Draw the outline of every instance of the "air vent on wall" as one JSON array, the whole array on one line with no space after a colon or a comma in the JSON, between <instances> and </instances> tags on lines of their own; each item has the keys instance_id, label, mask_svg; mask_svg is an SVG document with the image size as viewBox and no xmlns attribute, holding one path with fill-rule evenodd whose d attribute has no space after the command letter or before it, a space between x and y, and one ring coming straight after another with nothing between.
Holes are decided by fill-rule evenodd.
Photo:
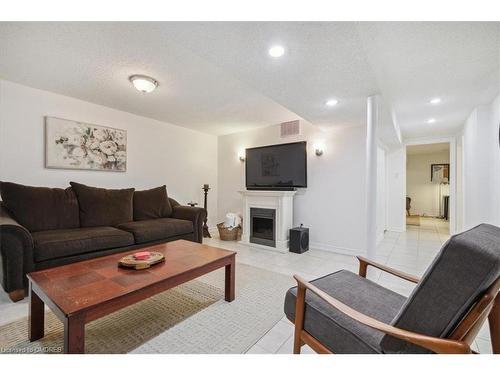
<instances>
[{"instance_id":1,"label":"air vent on wall","mask_svg":"<svg viewBox=\"0 0 500 375\"><path fill-rule=\"evenodd\" d=\"M281 123L281 138L283 138L295 135L300 135L300 121L298 120L294 120L296 121L292 121Z\"/></svg>"}]
</instances>

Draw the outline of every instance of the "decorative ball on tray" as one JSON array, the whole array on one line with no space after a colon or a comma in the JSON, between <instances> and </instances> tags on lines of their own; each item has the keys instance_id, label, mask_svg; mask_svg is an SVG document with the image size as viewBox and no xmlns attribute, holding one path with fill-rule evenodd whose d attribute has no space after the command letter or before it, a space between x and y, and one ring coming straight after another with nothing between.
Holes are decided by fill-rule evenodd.
<instances>
[{"instance_id":1,"label":"decorative ball on tray","mask_svg":"<svg viewBox=\"0 0 500 375\"><path fill-rule=\"evenodd\" d=\"M157 264L164 261L166 259L162 253L158 252L141 251L134 254L131 254L121 258L119 262L119 266L128 268L132 268L136 270L145 269L150 267L155 264Z\"/></svg>"}]
</instances>

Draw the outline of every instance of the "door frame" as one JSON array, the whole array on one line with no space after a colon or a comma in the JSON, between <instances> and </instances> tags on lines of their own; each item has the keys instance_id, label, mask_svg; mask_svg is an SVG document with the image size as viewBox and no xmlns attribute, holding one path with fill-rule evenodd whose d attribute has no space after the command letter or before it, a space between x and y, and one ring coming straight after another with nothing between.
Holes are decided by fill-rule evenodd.
<instances>
[{"instance_id":1,"label":"door frame","mask_svg":"<svg viewBox=\"0 0 500 375\"><path fill-rule=\"evenodd\" d=\"M405 181L403 190L403 199L406 199L406 169L407 165L406 161L407 151L407 146L414 145L418 145L438 143L449 143L450 161L450 192L449 215L449 225L450 235L457 233L457 222L456 217L457 213L456 190L457 183L456 178L456 137L430 137L428 138L422 138L408 139L404 141L405 155L405 163L404 167L405 175ZM406 231L406 224L405 229Z\"/></svg>"}]
</instances>

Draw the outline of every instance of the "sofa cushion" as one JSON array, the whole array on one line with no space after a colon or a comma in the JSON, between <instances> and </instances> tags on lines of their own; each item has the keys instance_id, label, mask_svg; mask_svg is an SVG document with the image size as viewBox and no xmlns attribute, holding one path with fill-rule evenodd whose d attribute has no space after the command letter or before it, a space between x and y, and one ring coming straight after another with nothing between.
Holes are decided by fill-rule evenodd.
<instances>
[{"instance_id":1,"label":"sofa cushion","mask_svg":"<svg viewBox=\"0 0 500 375\"><path fill-rule=\"evenodd\" d=\"M448 337L453 331L480 296L486 291L500 275L500 228L486 224L482 224L472 229L453 236L443 246L440 252L429 267L401 310L392 322L394 326L411 331L436 337ZM429 353L426 349L387 335L381 343L385 353Z\"/></svg>"},{"instance_id":2,"label":"sofa cushion","mask_svg":"<svg viewBox=\"0 0 500 375\"><path fill-rule=\"evenodd\" d=\"M192 233L193 231L193 225L192 221L170 218L162 218L160 219L144 220L117 225L117 227L133 234L136 243L142 243L164 239L175 236Z\"/></svg>"},{"instance_id":3,"label":"sofa cushion","mask_svg":"<svg viewBox=\"0 0 500 375\"><path fill-rule=\"evenodd\" d=\"M306 291L306 305L304 319L304 329L311 335L322 343L334 353L343 354L354 353L358 354L381 353L380 343L385 334L357 322L329 305L312 292ZM406 298L373 282L348 271L342 270L315 280L311 283L329 295L358 311L385 323L389 323L396 315L406 300ZM293 287L286 293L284 310L286 315L291 321L295 321L295 311L297 287Z\"/></svg>"},{"instance_id":4,"label":"sofa cushion","mask_svg":"<svg viewBox=\"0 0 500 375\"><path fill-rule=\"evenodd\" d=\"M0 191L4 205L15 219L19 223L31 232L46 230L73 228L79 227L79 208L77 199L72 188L63 189L59 188L37 187L28 186L7 182L0 182Z\"/></svg>"},{"instance_id":5,"label":"sofa cushion","mask_svg":"<svg viewBox=\"0 0 500 375\"><path fill-rule=\"evenodd\" d=\"M128 222L133 220L133 194L135 189L112 189L96 188L73 182L70 183L76 194L79 204L79 209L80 225L83 227L108 226L115 226L118 224Z\"/></svg>"},{"instance_id":6,"label":"sofa cushion","mask_svg":"<svg viewBox=\"0 0 500 375\"><path fill-rule=\"evenodd\" d=\"M38 262L96 251L127 246L134 244L134 239L132 234L112 227L95 227L91 228L84 228L55 230L36 232L32 234L34 242L34 260Z\"/></svg>"},{"instance_id":7,"label":"sofa cushion","mask_svg":"<svg viewBox=\"0 0 500 375\"><path fill-rule=\"evenodd\" d=\"M134 192L133 201L133 217L134 221L169 217L172 213L172 208L168 196L166 186L164 185L159 187L147 190Z\"/></svg>"}]
</instances>

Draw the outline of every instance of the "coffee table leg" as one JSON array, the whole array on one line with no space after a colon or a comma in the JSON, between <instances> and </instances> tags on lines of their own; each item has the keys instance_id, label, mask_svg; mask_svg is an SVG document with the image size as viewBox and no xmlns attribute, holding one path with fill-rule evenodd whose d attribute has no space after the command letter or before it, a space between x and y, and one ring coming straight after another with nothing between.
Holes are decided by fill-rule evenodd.
<instances>
[{"instance_id":1,"label":"coffee table leg","mask_svg":"<svg viewBox=\"0 0 500 375\"><path fill-rule=\"evenodd\" d=\"M235 298L235 257L234 254L231 258L231 263L225 266L225 300L229 302L233 301Z\"/></svg>"},{"instance_id":2,"label":"coffee table leg","mask_svg":"<svg viewBox=\"0 0 500 375\"><path fill-rule=\"evenodd\" d=\"M39 297L32 289L32 285L30 280L29 289L29 341L36 341L44 336L44 303Z\"/></svg>"},{"instance_id":3,"label":"coffee table leg","mask_svg":"<svg viewBox=\"0 0 500 375\"><path fill-rule=\"evenodd\" d=\"M85 351L85 324L84 317L77 315L66 317L64 324L64 353L71 354L83 354Z\"/></svg>"}]
</instances>

